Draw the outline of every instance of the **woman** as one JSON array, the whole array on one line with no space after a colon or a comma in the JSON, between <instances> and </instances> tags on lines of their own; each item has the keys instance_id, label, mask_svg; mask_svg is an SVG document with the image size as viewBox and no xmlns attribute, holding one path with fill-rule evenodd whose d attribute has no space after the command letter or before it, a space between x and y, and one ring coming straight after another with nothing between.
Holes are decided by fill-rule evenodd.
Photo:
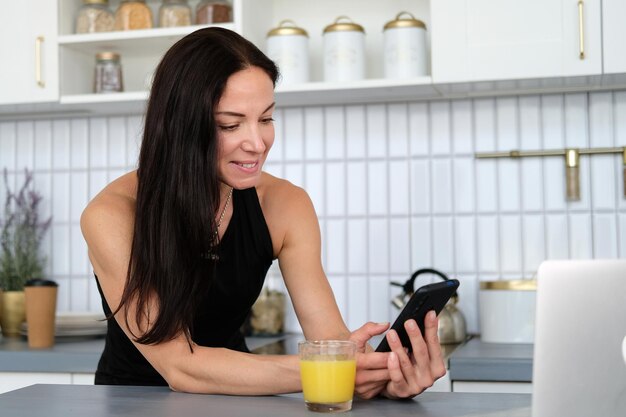
<instances>
[{"instance_id":1,"label":"woman","mask_svg":"<svg viewBox=\"0 0 626 417\"><path fill-rule=\"evenodd\" d=\"M302 189L261 171L274 139L273 112L275 107L273 91L278 74L275 64L249 42L233 32L218 27L198 30L179 41L166 53L156 72L146 115L138 169L112 182L89 203L80 220L106 314L115 316L109 321L105 348L96 372L96 384L168 385L175 391L249 395L293 392L301 389L297 356L265 356L249 354L239 329L259 293L271 262L277 260L306 339L352 339L358 344L356 393L366 399L380 394L392 398L409 398L419 393L445 372L437 335L437 320L434 314L427 320L426 342L414 322L406 322L415 354L407 354L393 331L388 336L392 353L373 353L366 341L387 329L388 324L369 323L351 333L343 322L320 261L320 231L311 201Z\"/></svg>"}]
</instances>

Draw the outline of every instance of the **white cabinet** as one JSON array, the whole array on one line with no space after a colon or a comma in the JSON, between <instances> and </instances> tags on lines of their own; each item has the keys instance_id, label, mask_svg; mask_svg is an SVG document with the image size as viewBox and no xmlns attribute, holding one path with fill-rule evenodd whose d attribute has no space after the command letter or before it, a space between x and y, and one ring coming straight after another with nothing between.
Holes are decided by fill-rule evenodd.
<instances>
[{"instance_id":1,"label":"white cabinet","mask_svg":"<svg viewBox=\"0 0 626 417\"><path fill-rule=\"evenodd\" d=\"M602 20L604 57L603 55L604 73L609 74L622 73L626 73L626 53L624 53L624 41L626 41L626 1L622 0L602 0Z\"/></svg>"},{"instance_id":2,"label":"white cabinet","mask_svg":"<svg viewBox=\"0 0 626 417\"><path fill-rule=\"evenodd\" d=\"M383 80L383 26L401 11L408 11L429 25L429 0L393 0L382 2L378 0L342 0L339 4L334 0L317 0L313 2L301 0L233 0L233 22L218 25L237 31L257 45L261 50L266 51L266 34L282 20L291 19L309 32L309 39L312 82L286 88L278 85L276 97L279 106L291 105L383 101L439 97L439 93L433 86L431 77L423 77L409 81ZM60 13L59 34L61 88L60 103L82 109L93 107L109 106L116 111L141 111L147 97L152 74L164 52L179 39L200 27L160 28L145 30L88 34L74 34L74 14L81 4L80 0L58 0ZM367 80L350 83L326 83L322 81L322 69L323 29L341 15L346 15L364 27L366 32L367 68ZM118 52L121 56L125 93L92 95L95 54L107 50ZM155 13L161 1L148 0L148 4ZM110 7L115 10L120 0L110 0ZM189 4L194 9L199 0L190 0Z\"/></svg>"},{"instance_id":3,"label":"white cabinet","mask_svg":"<svg viewBox=\"0 0 626 417\"><path fill-rule=\"evenodd\" d=\"M2 22L0 37L0 53L2 54L0 68L0 105L7 104L49 102L57 101L59 94L58 82L57 5L55 1L45 0L30 0L28 1L4 1L1 6Z\"/></svg>"},{"instance_id":4,"label":"white cabinet","mask_svg":"<svg viewBox=\"0 0 626 417\"><path fill-rule=\"evenodd\" d=\"M602 74L601 0L584 0L569 0L437 0L431 2L432 75L435 83L576 76ZM611 42L622 45L618 37ZM621 4L623 0L612 0Z\"/></svg>"}]
</instances>

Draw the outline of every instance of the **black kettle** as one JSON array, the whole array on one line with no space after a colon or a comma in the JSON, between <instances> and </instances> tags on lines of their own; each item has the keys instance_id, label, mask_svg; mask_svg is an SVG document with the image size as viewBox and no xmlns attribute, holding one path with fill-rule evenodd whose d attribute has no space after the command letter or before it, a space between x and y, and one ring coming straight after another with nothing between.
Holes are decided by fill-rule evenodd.
<instances>
[{"instance_id":1,"label":"black kettle","mask_svg":"<svg viewBox=\"0 0 626 417\"><path fill-rule=\"evenodd\" d=\"M458 298L458 294L455 292L439 315L438 334L439 340L441 344L455 344L465 341L467 334L466 320L462 312L457 308ZM391 282L392 285L402 287L403 292L392 300L392 304L399 309L402 309L415 291L414 283L417 277L422 274L433 274L443 279L444 281L449 279L445 274L437 270L430 268L424 268L415 271L405 283Z\"/></svg>"}]
</instances>

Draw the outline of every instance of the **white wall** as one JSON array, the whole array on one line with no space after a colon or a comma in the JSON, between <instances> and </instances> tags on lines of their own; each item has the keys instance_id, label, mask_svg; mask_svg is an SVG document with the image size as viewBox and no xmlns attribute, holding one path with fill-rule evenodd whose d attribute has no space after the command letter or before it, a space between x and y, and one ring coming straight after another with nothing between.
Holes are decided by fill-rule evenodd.
<instances>
[{"instance_id":1,"label":"white wall","mask_svg":"<svg viewBox=\"0 0 626 417\"><path fill-rule=\"evenodd\" d=\"M323 234L323 261L338 302L351 329L368 320L391 320L396 312L388 303L397 289L389 287L389 280L405 281L415 268L433 266L461 280L460 299L471 331L478 331L477 298L478 280L532 277L541 261L548 258L610 258L626 256L626 200L622 197L622 155L581 157L581 202L566 203L564 195L564 162L559 158L512 160L474 160L474 152L501 150L620 146L626 145L626 92L533 96L447 101L279 109L276 113L277 139L265 169L305 188L313 198ZM141 130L141 115L126 117L0 122L0 167L8 166L14 181L25 165L35 170L37 188L45 195L44 212L55 220L43 248L49 257L47 274L60 283L59 311L100 310L99 301L78 222L82 207L109 181L134 167ZM299 329L292 313L287 321L289 330ZM0 185L0 201L4 201L4 185Z\"/></svg>"}]
</instances>

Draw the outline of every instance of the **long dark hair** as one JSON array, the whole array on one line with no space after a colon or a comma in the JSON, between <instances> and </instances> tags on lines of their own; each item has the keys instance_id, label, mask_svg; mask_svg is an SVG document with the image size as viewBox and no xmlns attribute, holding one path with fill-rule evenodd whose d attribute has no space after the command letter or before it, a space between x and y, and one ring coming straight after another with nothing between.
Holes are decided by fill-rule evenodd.
<instances>
[{"instance_id":1,"label":"long dark hair","mask_svg":"<svg viewBox=\"0 0 626 417\"><path fill-rule=\"evenodd\" d=\"M169 49L156 69L145 118L145 125L137 172L138 180L134 229L127 280L116 314L123 306L127 325L129 320L127 307L131 300L136 302L135 322L139 325L144 319L149 324L134 336L136 343L153 344L173 339L182 332L192 348L191 332L193 317L200 300L208 290L216 268L201 268L203 257L215 243L216 227L215 216L220 203L220 191L217 168L218 146L214 112L229 77L239 71L253 66L263 69L275 84L278 76L277 66L253 44L234 32L220 28L204 28L196 31L181 39ZM148 317L147 310L152 305L157 305L157 317Z\"/></svg>"}]
</instances>

